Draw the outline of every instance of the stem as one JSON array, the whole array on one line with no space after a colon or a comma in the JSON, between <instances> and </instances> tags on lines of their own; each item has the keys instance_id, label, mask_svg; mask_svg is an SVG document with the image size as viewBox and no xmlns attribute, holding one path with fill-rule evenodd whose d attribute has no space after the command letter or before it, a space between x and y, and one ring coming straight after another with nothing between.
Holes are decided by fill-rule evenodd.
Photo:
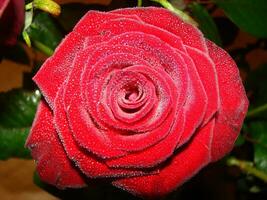
<instances>
[{"instance_id":1,"label":"stem","mask_svg":"<svg viewBox=\"0 0 267 200\"><path fill-rule=\"evenodd\" d=\"M142 5L142 0L138 0L137 5L139 7L143 6Z\"/></svg>"},{"instance_id":2,"label":"stem","mask_svg":"<svg viewBox=\"0 0 267 200\"><path fill-rule=\"evenodd\" d=\"M247 114L247 118L253 117L256 116L261 113L265 111L267 111L267 104L265 104L249 111Z\"/></svg>"},{"instance_id":3,"label":"stem","mask_svg":"<svg viewBox=\"0 0 267 200\"><path fill-rule=\"evenodd\" d=\"M150 1L156 2L163 6L165 8L173 12L183 19L186 22L191 24L195 26L198 26L197 22L194 20L188 15L184 12L174 7L171 3L166 0L152 0Z\"/></svg>"},{"instance_id":4,"label":"stem","mask_svg":"<svg viewBox=\"0 0 267 200\"><path fill-rule=\"evenodd\" d=\"M251 174L267 183L267 174L264 172L254 167L252 162L245 161L239 160L235 158L232 157L227 160L227 164L230 166L235 166L239 167L242 171L246 173Z\"/></svg>"},{"instance_id":5,"label":"stem","mask_svg":"<svg viewBox=\"0 0 267 200\"><path fill-rule=\"evenodd\" d=\"M47 55L50 56L52 55L54 51L45 45L40 42L36 41L34 41L34 45L41 51Z\"/></svg>"}]
</instances>

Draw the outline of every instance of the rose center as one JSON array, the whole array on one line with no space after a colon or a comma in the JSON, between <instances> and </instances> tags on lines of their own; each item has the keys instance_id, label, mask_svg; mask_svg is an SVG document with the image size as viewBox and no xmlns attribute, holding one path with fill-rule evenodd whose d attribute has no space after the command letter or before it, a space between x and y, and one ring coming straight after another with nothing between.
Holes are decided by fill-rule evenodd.
<instances>
[{"instance_id":1,"label":"rose center","mask_svg":"<svg viewBox=\"0 0 267 200\"><path fill-rule=\"evenodd\" d=\"M140 121L153 109L157 98L154 84L143 73L137 72L129 67L127 69L114 71L107 81L108 84L106 85L105 92L103 92L105 101L103 107L107 108L107 113L112 114L111 118L119 120L122 124L131 124L136 123Z\"/></svg>"},{"instance_id":2,"label":"rose center","mask_svg":"<svg viewBox=\"0 0 267 200\"><path fill-rule=\"evenodd\" d=\"M138 96L139 96L139 92L137 88L134 88L128 91L126 91L125 95L125 99L132 102L136 100L137 100Z\"/></svg>"}]
</instances>

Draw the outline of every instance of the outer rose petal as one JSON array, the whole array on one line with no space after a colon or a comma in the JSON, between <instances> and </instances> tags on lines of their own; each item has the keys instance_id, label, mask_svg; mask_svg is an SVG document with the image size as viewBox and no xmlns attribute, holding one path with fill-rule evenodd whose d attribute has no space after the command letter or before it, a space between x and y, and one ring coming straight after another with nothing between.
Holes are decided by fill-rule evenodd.
<instances>
[{"instance_id":1,"label":"outer rose petal","mask_svg":"<svg viewBox=\"0 0 267 200\"><path fill-rule=\"evenodd\" d=\"M242 82L240 78L238 69L235 63L228 53L211 42L207 40L207 44L210 56L215 63L218 76L218 81L221 101L218 113L216 116L216 120L214 134L211 151L212 153L212 160L215 161L223 157L226 153L230 152L241 128L244 119L248 108L248 101Z\"/></svg>"},{"instance_id":2,"label":"outer rose petal","mask_svg":"<svg viewBox=\"0 0 267 200\"><path fill-rule=\"evenodd\" d=\"M158 198L170 192L186 181L190 178L206 165L210 160L210 149L213 132L214 124L214 120L211 120L205 127L201 128L197 134L192 140L193 141L179 151L176 152L176 155L168 161L165 164L158 174L153 175L122 179L113 181L113 185L114 185L135 194L145 197L156 197Z\"/></svg>"},{"instance_id":3,"label":"outer rose petal","mask_svg":"<svg viewBox=\"0 0 267 200\"><path fill-rule=\"evenodd\" d=\"M134 8L120 9L112 11L112 13L114 13L126 15L136 15L144 22L166 30L176 35L181 38L184 44L197 49L204 52L207 52L207 48L202 33L195 27L187 23L186 23L176 15L173 13L167 10L162 8L148 7L149 8ZM159 20L156 19L161 19Z\"/></svg>"},{"instance_id":4,"label":"outer rose petal","mask_svg":"<svg viewBox=\"0 0 267 200\"><path fill-rule=\"evenodd\" d=\"M37 112L31 131L26 143L26 146L31 149L32 153L32 157L37 161L37 170L41 179L47 182L60 188L71 187L81 187L86 185L82 176L72 162L68 158L57 135L56 131L52 123L53 119L52 113L47 104L41 99Z\"/></svg>"}]
</instances>

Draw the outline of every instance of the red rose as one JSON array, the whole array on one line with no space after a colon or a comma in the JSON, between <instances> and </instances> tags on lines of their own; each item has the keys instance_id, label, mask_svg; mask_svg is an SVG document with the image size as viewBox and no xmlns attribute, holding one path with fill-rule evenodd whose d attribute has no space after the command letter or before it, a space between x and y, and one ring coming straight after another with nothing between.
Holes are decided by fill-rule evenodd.
<instances>
[{"instance_id":1,"label":"red rose","mask_svg":"<svg viewBox=\"0 0 267 200\"><path fill-rule=\"evenodd\" d=\"M60 45L53 56L47 60L34 78L45 98L40 104L31 132L26 145L32 150L32 156L38 161L37 170L43 180L60 188L71 187L80 187L85 185L84 178L110 178L111 184L135 194L146 197L161 196L171 191L194 175L207 164L219 159L231 150L239 132L248 107L248 101L235 63L226 52L205 38L197 28L184 22L174 14L164 9L150 7L145 8L121 9L106 13L94 11L89 11Z\"/></svg>"},{"instance_id":2,"label":"red rose","mask_svg":"<svg viewBox=\"0 0 267 200\"><path fill-rule=\"evenodd\" d=\"M24 21L24 0L1 0L0 3L0 45L13 45L17 42L17 37L21 31Z\"/></svg>"}]
</instances>

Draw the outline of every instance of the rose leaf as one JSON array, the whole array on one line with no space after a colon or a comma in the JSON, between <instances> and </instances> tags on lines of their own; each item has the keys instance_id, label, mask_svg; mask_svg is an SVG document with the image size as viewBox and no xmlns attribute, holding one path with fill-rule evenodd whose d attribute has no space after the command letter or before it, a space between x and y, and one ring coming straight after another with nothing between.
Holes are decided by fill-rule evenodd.
<instances>
[{"instance_id":1,"label":"rose leaf","mask_svg":"<svg viewBox=\"0 0 267 200\"><path fill-rule=\"evenodd\" d=\"M254 161L257 168L267 173L267 123L263 121L255 121L257 122L252 122L249 127L249 130L254 142Z\"/></svg>"},{"instance_id":2,"label":"rose leaf","mask_svg":"<svg viewBox=\"0 0 267 200\"><path fill-rule=\"evenodd\" d=\"M267 25L266 27L267 11L266 13L267 7L266 0L213 0L219 7L223 9L226 15L238 26L243 30L255 36L262 38L267 38Z\"/></svg>"},{"instance_id":3,"label":"rose leaf","mask_svg":"<svg viewBox=\"0 0 267 200\"><path fill-rule=\"evenodd\" d=\"M30 155L28 149L24 148L24 144L29 132L36 110L36 108L40 98L40 94L39 91L33 92L28 92L21 90L17 89L4 93L0 93L0 142L0 160L7 159L11 157L30 158Z\"/></svg>"},{"instance_id":4,"label":"rose leaf","mask_svg":"<svg viewBox=\"0 0 267 200\"><path fill-rule=\"evenodd\" d=\"M0 93L0 126L6 128L22 128L31 126L36 110L36 108L40 98L40 93L38 90L34 92L29 92L18 89L3 93Z\"/></svg>"},{"instance_id":5,"label":"rose leaf","mask_svg":"<svg viewBox=\"0 0 267 200\"><path fill-rule=\"evenodd\" d=\"M28 149L24 148L24 144L29 132L30 128L4 128L0 126L0 160L5 160L12 157L23 158L30 158L30 153Z\"/></svg>"},{"instance_id":6,"label":"rose leaf","mask_svg":"<svg viewBox=\"0 0 267 200\"><path fill-rule=\"evenodd\" d=\"M48 55L52 54L54 50L60 42L63 37L63 35L53 20L53 19L49 14L45 13L39 13L34 17L33 21L29 27L26 30L35 47L41 51Z\"/></svg>"}]
</instances>

